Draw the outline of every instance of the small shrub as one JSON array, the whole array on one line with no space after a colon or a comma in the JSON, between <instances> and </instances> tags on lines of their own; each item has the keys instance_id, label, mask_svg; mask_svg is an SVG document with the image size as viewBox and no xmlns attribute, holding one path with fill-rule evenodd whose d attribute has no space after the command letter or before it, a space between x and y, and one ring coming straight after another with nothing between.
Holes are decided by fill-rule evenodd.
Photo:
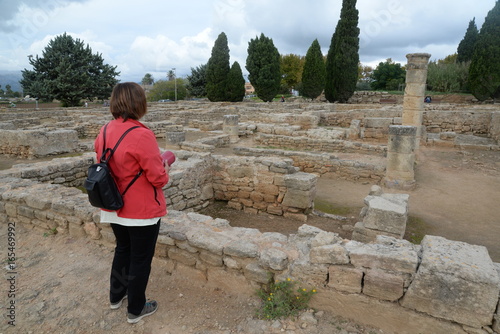
<instances>
[{"instance_id":1,"label":"small shrub","mask_svg":"<svg viewBox=\"0 0 500 334\"><path fill-rule=\"evenodd\" d=\"M51 235L56 235L58 232L56 228L54 228L50 229L47 233L46 231L43 235L45 237L47 237Z\"/></svg>"},{"instance_id":2,"label":"small shrub","mask_svg":"<svg viewBox=\"0 0 500 334\"><path fill-rule=\"evenodd\" d=\"M287 280L279 282L270 280L269 284L263 288L257 291L257 293L262 302L261 308L257 310L257 316L261 319L272 320L280 318L285 318L297 315L298 311L306 309L312 296L316 293L316 289L309 290L300 287L295 290L295 282L288 278Z\"/></svg>"}]
</instances>

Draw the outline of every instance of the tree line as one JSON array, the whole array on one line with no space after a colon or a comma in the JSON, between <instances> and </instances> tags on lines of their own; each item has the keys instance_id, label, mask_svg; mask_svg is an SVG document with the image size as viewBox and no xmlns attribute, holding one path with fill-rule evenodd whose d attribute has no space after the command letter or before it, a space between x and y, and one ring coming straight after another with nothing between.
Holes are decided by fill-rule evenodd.
<instances>
[{"instance_id":1,"label":"tree line","mask_svg":"<svg viewBox=\"0 0 500 334\"><path fill-rule=\"evenodd\" d=\"M254 88L256 96L264 101L272 101L276 95L289 93L292 89L299 91L303 97L313 99L323 94L329 102L347 102L356 90L398 90L405 82L405 68L389 58L374 69L359 62L359 14L356 8L356 0L343 0L340 18L333 34L327 56L323 55L318 40L314 40L308 49L305 57L293 54L281 55L270 38L262 34L249 41L245 66L248 73L248 79ZM104 100L109 98L112 88L118 81L116 67L105 64L101 54L94 54L88 45L64 33L50 41L41 56L28 56L32 70L23 70L21 83L25 94L47 101L58 99L66 106L79 105L82 100ZM487 15L482 27L478 30L474 19L470 21L465 35L454 54L440 60L430 62L428 73L428 88L435 91L452 92L471 92L480 100L500 97L500 1L494 7ZM154 85L148 94L149 100L172 99L183 99L188 96L206 97L211 101L242 101L245 95L245 80L239 62L231 64L227 36L223 31L216 40L207 63L191 69L191 74L184 78L177 78L170 70L166 79L155 82L151 74L146 74L142 80L143 85Z\"/></svg>"}]
</instances>

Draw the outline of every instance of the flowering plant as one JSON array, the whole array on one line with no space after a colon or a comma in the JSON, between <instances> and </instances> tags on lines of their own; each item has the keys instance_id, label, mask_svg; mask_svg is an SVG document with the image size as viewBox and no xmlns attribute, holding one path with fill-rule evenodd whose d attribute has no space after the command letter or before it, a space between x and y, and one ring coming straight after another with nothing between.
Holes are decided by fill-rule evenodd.
<instances>
[{"instance_id":1,"label":"flowering plant","mask_svg":"<svg viewBox=\"0 0 500 334\"><path fill-rule=\"evenodd\" d=\"M312 295L316 293L316 289L309 290L299 287L295 290L295 282L288 277L285 281L270 281L268 285L257 291L257 293L262 302L262 308L257 310L257 316L262 319L267 319L271 320L280 318L284 318L297 315L298 311L308 308L308 305Z\"/></svg>"}]
</instances>

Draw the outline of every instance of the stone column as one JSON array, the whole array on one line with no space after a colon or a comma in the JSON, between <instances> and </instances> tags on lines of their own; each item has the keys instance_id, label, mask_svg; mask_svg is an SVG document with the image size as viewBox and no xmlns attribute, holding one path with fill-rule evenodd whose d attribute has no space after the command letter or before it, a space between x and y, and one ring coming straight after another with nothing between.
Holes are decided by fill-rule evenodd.
<instances>
[{"instance_id":1,"label":"stone column","mask_svg":"<svg viewBox=\"0 0 500 334\"><path fill-rule=\"evenodd\" d=\"M406 85L403 104L402 124L404 125L417 127L416 137L417 135L416 148L417 150L419 148L419 144L423 134L422 130L424 103L424 97L426 89L426 85L428 62L431 55L427 53L406 54L408 61L406 68Z\"/></svg>"},{"instance_id":2,"label":"stone column","mask_svg":"<svg viewBox=\"0 0 500 334\"><path fill-rule=\"evenodd\" d=\"M237 143L239 140L239 116L237 115L224 115L223 120L223 131L224 133L229 135L230 137L230 143Z\"/></svg>"},{"instance_id":3,"label":"stone column","mask_svg":"<svg viewBox=\"0 0 500 334\"><path fill-rule=\"evenodd\" d=\"M393 125L389 127L389 137L387 157L386 175L385 182L386 187L407 190L411 190L416 186L414 170L415 154L417 139L416 135L417 131L417 127L413 126L401 126Z\"/></svg>"}]
</instances>

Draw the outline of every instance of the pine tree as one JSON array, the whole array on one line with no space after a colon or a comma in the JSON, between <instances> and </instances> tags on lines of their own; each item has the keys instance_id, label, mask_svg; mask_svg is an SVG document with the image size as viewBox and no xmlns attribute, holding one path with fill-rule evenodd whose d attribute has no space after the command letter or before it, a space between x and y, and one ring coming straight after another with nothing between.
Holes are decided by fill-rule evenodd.
<instances>
[{"instance_id":1,"label":"pine tree","mask_svg":"<svg viewBox=\"0 0 500 334\"><path fill-rule=\"evenodd\" d=\"M475 18L469 22L469 25L464 37L458 46L457 51L457 62L466 62L471 60L472 58L479 33L475 22Z\"/></svg>"},{"instance_id":2,"label":"pine tree","mask_svg":"<svg viewBox=\"0 0 500 334\"><path fill-rule=\"evenodd\" d=\"M265 102L271 102L278 92L279 92L281 79L280 66L280 55L277 49L274 45L272 39L266 37L262 32L261 36L250 40L248 48L248 54L246 62L246 68L249 73L249 79L255 90L256 95Z\"/></svg>"},{"instance_id":3,"label":"pine tree","mask_svg":"<svg viewBox=\"0 0 500 334\"><path fill-rule=\"evenodd\" d=\"M206 91L208 99L213 102L218 101L226 101L227 96L227 78L230 68L229 58L230 60L227 35L222 31L216 40L212 49L211 56L207 64L206 75L207 82Z\"/></svg>"},{"instance_id":4,"label":"pine tree","mask_svg":"<svg viewBox=\"0 0 500 334\"><path fill-rule=\"evenodd\" d=\"M358 77L359 49L359 44L358 11L356 8L356 0L343 0L340 18L332 38L326 61L326 73L325 96L330 103L336 101L344 103L352 96L355 90Z\"/></svg>"},{"instance_id":5,"label":"pine tree","mask_svg":"<svg viewBox=\"0 0 500 334\"><path fill-rule=\"evenodd\" d=\"M202 97L206 96L206 83L207 85L206 74L207 64L202 64L195 68L191 68L191 75L187 75L188 84L187 89L189 90L190 94L196 97Z\"/></svg>"},{"instance_id":6,"label":"pine tree","mask_svg":"<svg viewBox=\"0 0 500 334\"><path fill-rule=\"evenodd\" d=\"M29 61L34 70L22 70L23 78L20 82L25 92L31 95L47 100L55 98L61 101L64 106L78 106L82 99L108 99L113 87L118 81L115 77L119 75L115 67L105 64L101 54L93 54L91 48L78 39L64 33L50 41L44 50L41 57L30 57Z\"/></svg>"},{"instance_id":7,"label":"pine tree","mask_svg":"<svg viewBox=\"0 0 500 334\"><path fill-rule=\"evenodd\" d=\"M241 102L245 95L245 80L243 76L241 68L238 62L234 62L229 72L227 80L227 101L234 102Z\"/></svg>"},{"instance_id":8,"label":"pine tree","mask_svg":"<svg viewBox=\"0 0 500 334\"><path fill-rule=\"evenodd\" d=\"M301 95L308 98L314 99L318 97L322 92L324 88L326 75L325 68L325 63L323 55L321 51L320 44L316 38L311 45L306 54L304 68L302 75L302 86Z\"/></svg>"},{"instance_id":9,"label":"pine tree","mask_svg":"<svg viewBox=\"0 0 500 334\"><path fill-rule=\"evenodd\" d=\"M481 28L469 69L469 87L476 98L482 101L491 98L496 99L500 97L500 1L497 1L493 9L489 11Z\"/></svg>"}]
</instances>

